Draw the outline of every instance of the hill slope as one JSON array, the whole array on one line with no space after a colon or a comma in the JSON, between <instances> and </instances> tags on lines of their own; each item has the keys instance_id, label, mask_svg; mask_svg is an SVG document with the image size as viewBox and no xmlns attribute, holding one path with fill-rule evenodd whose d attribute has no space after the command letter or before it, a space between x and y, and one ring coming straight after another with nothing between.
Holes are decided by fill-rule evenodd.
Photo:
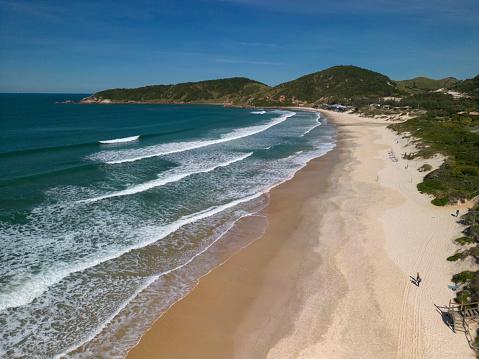
<instances>
[{"instance_id":1,"label":"hill slope","mask_svg":"<svg viewBox=\"0 0 479 359\"><path fill-rule=\"evenodd\" d=\"M398 90L394 82L386 76L379 73L353 66L335 66L325 70L301 77L296 80L281 84L273 88L276 97L283 94L287 99L294 96L297 100L306 101L312 103L324 100L333 97L346 99L363 97L366 98L374 97L397 96L402 92Z\"/></svg>"},{"instance_id":2,"label":"hill slope","mask_svg":"<svg viewBox=\"0 0 479 359\"><path fill-rule=\"evenodd\" d=\"M479 100L479 75L477 75L477 76L471 79L467 79L463 81L459 81L452 86L451 89L454 90L461 92L466 93L473 98L477 100Z\"/></svg>"},{"instance_id":3,"label":"hill slope","mask_svg":"<svg viewBox=\"0 0 479 359\"><path fill-rule=\"evenodd\" d=\"M408 80L396 81L395 82L400 90L413 94L418 93L422 93L430 91L434 91L443 88L448 89L452 87L460 81L456 79L450 77L439 80L435 80L425 77L418 77L413 79Z\"/></svg>"},{"instance_id":4,"label":"hill slope","mask_svg":"<svg viewBox=\"0 0 479 359\"><path fill-rule=\"evenodd\" d=\"M228 103L236 105L273 106L290 106L299 102L304 102L310 105L320 104L324 102L358 106L366 105L372 102L382 102L382 97L400 97L404 100L415 99L419 96L434 97L434 102L438 94L431 92L440 88L444 88L469 93L474 100L479 101L479 75L473 79L461 81L451 78L447 78L440 80L434 80L423 77L401 81L393 81L386 76L376 72L354 66L336 66L310 74L274 87L270 87L262 83L243 77L183 83L172 85L161 85L149 86L132 89L114 89L98 92L82 102L100 102L105 98L117 103L134 102L169 103Z\"/></svg>"},{"instance_id":5,"label":"hill slope","mask_svg":"<svg viewBox=\"0 0 479 359\"><path fill-rule=\"evenodd\" d=\"M130 101L149 102L162 102L187 103L191 102L200 103L216 103L228 101L235 102L247 97L253 94L269 88L269 86L256 81L245 78L235 78L212 80L197 82L182 83L174 85L159 85L149 86L132 89L115 89L102 91L94 94L90 98L105 99L110 99L114 102L126 102Z\"/></svg>"}]
</instances>

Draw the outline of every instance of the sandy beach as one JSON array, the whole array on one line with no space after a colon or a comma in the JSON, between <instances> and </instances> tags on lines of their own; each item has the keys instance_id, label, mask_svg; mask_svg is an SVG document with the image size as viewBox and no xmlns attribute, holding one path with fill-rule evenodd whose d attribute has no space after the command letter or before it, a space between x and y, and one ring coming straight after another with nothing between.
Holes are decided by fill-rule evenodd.
<instances>
[{"instance_id":1,"label":"sandy beach","mask_svg":"<svg viewBox=\"0 0 479 359\"><path fill-rule=\"evenodd\" d=\"M271 202L265 210L269 223L264 236L233 256L230 260L201 279L197 287L162 316L130 352L127 358L213 358L475 358L463 333L454 334L446 323L445 307L455 295L448 287L452 275L466 269L467 263L452 263L445 260L458 249L452 240L460 236L463 227L453 215L458 208L463 215L468 205L440 208L432 205L428 197L419 193L415 187L425 174L416 170L426 162L437 168L442 162L442 158L408 161L401 159L401 153L414 151L405 140L385 127L391 122L323 111L339 128L337 147L323 157L312 161L289 181L270 190ZM423 279L419 287L414 283L418 271ZM398 161L390 158L393 151Z\"/></svg>"}]
</instances>

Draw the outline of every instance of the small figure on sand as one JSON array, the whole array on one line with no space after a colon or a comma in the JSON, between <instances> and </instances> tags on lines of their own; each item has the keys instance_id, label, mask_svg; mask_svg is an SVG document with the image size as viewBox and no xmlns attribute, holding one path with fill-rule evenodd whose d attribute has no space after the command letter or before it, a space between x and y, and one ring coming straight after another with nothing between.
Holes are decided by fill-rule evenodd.
<instances>
[{"instance_id":1,"label":"small figure on sand","mask_svg":"<svg viewBox=\"0 0 479 359\"><path fill-rule=\"evenodd\" d=\"M419 285L422 280L422 279L419 274L419 273L418 271L416 280L416 284L419 288Z\"/></svg>"},{"instance_id":2,"label":"small figure on sand","mask_svg":"<svg viewBox=\"0 0 479 359\"><path fill-rule=\"evenodd\" d=\"M459 214L459 210L456 210L456 216L457 218Z\"/></svg>"}]
</instances>

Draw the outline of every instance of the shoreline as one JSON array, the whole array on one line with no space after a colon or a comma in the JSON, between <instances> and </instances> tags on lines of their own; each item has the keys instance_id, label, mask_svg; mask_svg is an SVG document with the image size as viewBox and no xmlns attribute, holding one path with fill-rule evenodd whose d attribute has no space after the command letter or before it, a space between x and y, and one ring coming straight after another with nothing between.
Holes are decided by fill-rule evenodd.
<instances>
[{"instance_id":1,"label":"shoreline","mask_svg":"<svg viewBox=\"0 0 479 359\"><path fill-rule=\"evenodd\" d=\"M312 160L291 179L271 189L270 204L262 212L267 214L269 223L264 235L239 252L200 280L196 288L167 311L142 338L139 344L130 351L127 358L223 358L234 357L234 349L238 340L235 334L244 318L248 316L249 310L256 303L262 292L266 292L267 297L273 292L281 297L276 284L281 288L288 287L288 293L292 292L295 278L291 278L290 269L300 264L301 257L308 248L307 243L300 239L294 243L300 243L302 251L297 252L297 248L286 248L292 244L286 242L301 221L301 208L314 192L325 192L328 172L338 161L338 151L334 149L322 157ZM178 345L185 342L189 344L184 346ZM272 307L261 310L271 311ZM159 341L155 338L168 338ZM296 184L303 190L298 191ZM291 200L292 193L296 198ZM285 262L284 256L289 257ZM289 266L283 267L286 262Z\"/></svg>"},{"instance_id":2,"label":"shoreline","mask_svg":"<svg viewBox=\"0 0 479 359\"><path fill-rule=\"evenodd\" d=\"M264 236L236 254L228 261L201 279L197 287L162 316L130 352L126 358L315 358L319 356L329 358L456 358L474 357L465 337L452 332L444 322L443 308L454 295L446 286L457 267L445 260L454 250L452 240L460 234L461 226L449 215L459 207L438 208L429 203L429 199L417 191L416 185L424 175L403 160L393 162L388 157L388 151L392 149L399 155L406 145L405 141L386 128L386 122L347 114L319 111L337 125L339 132L337 146L324 156L311 161L290 180L271 190L271 203L266 209L269 223ZM417 270L424 279L419 289L414 282Z\"/></svg>"}]
</instances>

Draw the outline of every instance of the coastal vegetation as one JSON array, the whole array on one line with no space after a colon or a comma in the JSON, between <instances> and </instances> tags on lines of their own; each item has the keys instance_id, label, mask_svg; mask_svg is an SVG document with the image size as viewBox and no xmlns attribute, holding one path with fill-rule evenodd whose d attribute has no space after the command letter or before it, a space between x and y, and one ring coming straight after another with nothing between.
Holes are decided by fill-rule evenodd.
<instances>
[{"instance_id":1,"label":"coastal vegetation","mask_svg":"<svg viewBox=\"0 0 479 359\"><path fill-rule=\"evenodd\" d=\"M460 202L464 202L474 196L479 188L479 115L478 111L479 103L475 90L471 91L472 95L465 98L455 99L450 95L436 92L423 94L417 94L401 100L400 104L407 104L411 109L418 108L423 110L422 114L416 116L404 122L391 124L389 127L404 136L409 137L415 142L417 151L408 155L409 160L418 157L428 158L438 153L444 155L446 159L442 166L426 175L423 182L417 186L420 191L434 196L432 203L439 206Z\"/></svg>"},{"instance_id":2,"label":"coastal vegetation","mask_svg":"<svg viewBox=\"0 0 479 359\"><path fill-rule=\"evenodd\" d=\"M469 129L469 125L479 125L479 118L467 122L465 127L463 121L454 117L444 118L430 118L427 114L407 121L403 123L393 124L389 127L399 132L421 140L415 140L417 152L410 154L409 158L423 157L428 158L438 153L442 154L447 158L442 166L426 175L423 182L418 185L419 191L430 194L435 197L432 202L436 205L443 205L455 203L459 201L464 202L479 188L479 135Z\"/></svg>"},{"instance_id":3,"label":"coastal vegetation","mask_svg":"<svg viewBox=\"0 0 479 359\"><path fill-rule=\"evenodd\" d=\"M183 83L174 85L158 85L148 86L132 89L121 88L102 91L93 95L92 98L103 99L109 99L116 103L139 102L147 103L149 102L172 103L212 103L237 102L248 98L251 94L259 92L270 87L259 82L245 78L239 77L234 78Z\"/></svg>"},{"instance_id":4,"label":"coastal vegetation","mask_svg":"<svg viewBox=\"0 0 479 359\"><path fill-rule=\"evenodd\" d=\"M460 81L456 79L450 77L443 79L439 80L435 80L424 77L419 77L409 80L395 81L397 88L401 90L412 94L425 93L438 90L444 88L450 88Z\"/></svg>"},{"instance_id":5,"label":"coastal vegetation","mask_svg":"<svg viewBox=\"0 0 479 359\"><path fill-rule=\"evenodd\" d=\"M433 80L424 77L401 81L394 81L382 74L354 66L336 66L272 87L251 79L240 77L165 85L154 85L131 89L121 88L102 91L94 94L89 99L98 102L107 99L114 103L140 102L145 103L220 103L238 106L254 106L258 107L269 106L291 106L295 105L318 106L324 103L350 105L358 108L373 103L395 107L403 107L408 106L412 108L439 111L449 114L456 109L458 102L476 102L479 94L476 90L479 80L479 76L473 79L462 81L451 78L440 80ZM461 97L463 93L468 93L466 98Z\"/></svg>"},{"instance_id":6,"label":"coastal vegetation","mask_svg":"<svg viewBox=\"0 0 479 359\"><path fill-rule=\"evenodd\" d=\"M347 105L359 108L375 103L384 106L390 106L392 111L407 107L432 111L428 116L451 116L458 107L470 107L471 102L477 104L479 94L476 90L479 82L479 76L463 81L450 78L434 80L423 77L401 81L395 81L379 73L354 66L336 66L272 87L251 79L241 77L166 85L154 85L131 89L121 88L102 91L88 97L86 102L129 103L212 103L237 106L278 107L302 105L312 107L320 106L325 103Z\"/></svg>"},{"instance_id":7,"label":"coastal vegetation","mask_svg":"<svg viewBox=\"0 0 479 359\"><path fill-rule=\"evenodd\" d=\"M89 98L100 100L108 99L115 103L140 102L171 103L227 103L232 105L271 106L289 106L301 103L311 106L321 104L325 102L351 104L357 106L384 97L405 96L409 94L405 91L399 90L395 82L382 74L354 66L336 66L328 69L304 76L292 81L271 87L259 82L245 78L234 78L184 83L173 85L160 85L148 86L132 89L114 89L102 91L94 94Z\"/></svg>"},{"instance_id":8,"label":"coastal vegetation","mask_svg":"<svg viewBox=\"0 0 479 359\"><path fill-rule=\"evenodd\" d=\"M282 95L285 99L301 101L310 104L308 105L320 104L324 102L333 103L342 103L346 105L353 105L358 106L362 99L367 101L364 103L369 103L369 99L379 97L398 96L406 93L399 90L394 82L386 76L379 73L353 66L336 66L328 69L301 77L295 80L278 85L272 89L272 98L279 100Z\"/></svg>"}]
</instances>

